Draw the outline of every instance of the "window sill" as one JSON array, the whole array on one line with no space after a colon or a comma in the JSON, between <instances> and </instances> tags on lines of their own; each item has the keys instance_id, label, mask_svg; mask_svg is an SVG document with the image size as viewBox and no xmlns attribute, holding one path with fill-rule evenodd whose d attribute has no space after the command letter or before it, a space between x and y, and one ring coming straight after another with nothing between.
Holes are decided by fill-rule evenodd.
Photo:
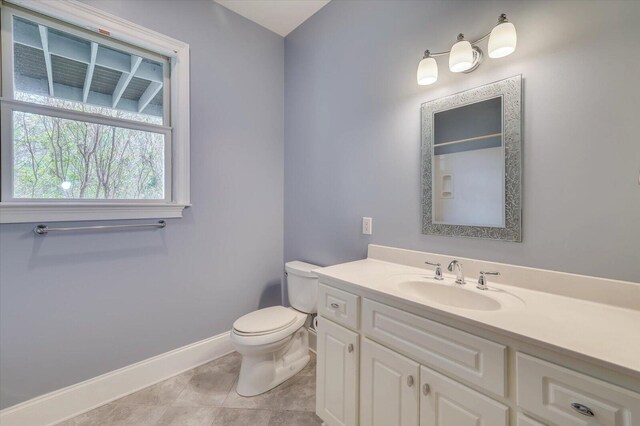
<instances>
[{"instance_id":1,"label":"window sill","mask_svg":"<svg viewBox=\"0 0 640 426\"><path fill-rule=\"evenodd\" d=\"M119 203L100 204L78 203L34 203L12 202L0 202L0 223L20 223L43 222L118 220L127 219L148 219L181 218L183 209L188 206L184 204Z\"/></svg>"}]
</instances>

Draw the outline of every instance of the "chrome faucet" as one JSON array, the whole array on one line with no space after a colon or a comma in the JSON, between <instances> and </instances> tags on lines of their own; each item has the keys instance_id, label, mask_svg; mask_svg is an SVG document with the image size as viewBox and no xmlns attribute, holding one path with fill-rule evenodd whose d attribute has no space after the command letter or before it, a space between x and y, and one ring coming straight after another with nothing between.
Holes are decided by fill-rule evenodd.
<instances>
[{"instance_id":1,"label":"chrome faucet","mask_svg":"<svg viewBox=\"0 0 640 426\"><path fill-rule=\"evenodd\" d=\"M455 283L461 285L466 284L463 273L462 265L459 261L455 260L454 260L449 263L449 264L447 268L449 272L453 272L455 268L456 272L456 278Z\"/></svg>"}]
</instances>

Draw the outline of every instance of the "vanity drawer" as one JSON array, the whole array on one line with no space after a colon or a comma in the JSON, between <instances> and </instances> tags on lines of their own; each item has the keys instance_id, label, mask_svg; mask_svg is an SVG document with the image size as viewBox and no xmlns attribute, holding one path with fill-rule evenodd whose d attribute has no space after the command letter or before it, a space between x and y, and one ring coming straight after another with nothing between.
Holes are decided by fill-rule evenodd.
<instances>
[{"instance_id":1,"label":"vanity drawer","mask_svg":"<svg viewBox=\"0 0 640 426\"><path fill-rule=\"evenodd\" d=\"M323 284L319 284L318 293L318 314L335 322L355 330L359 329L359 296Z\"/></svg>"},{"instance_id":2,"label":"vanity drawer","mask_svg":"<svg viewBox=\"0 0 640 426\"><path fill-rule=\"evenodd\" d=\"M505 396L506 392L505 356L507 347L419 316L363 298L362 317L363 333L369 337L408 355L417 361L436 368L501 396Z\"/></svg>"},{"instance_id":3,"label":"vanity drawer","mask_svg":"<svg viewBox=\"0 0 640 426\"><path fill-rule=\"evenodd\" d=\"M518 352L517 357L517 400L520 407L556 424L571 426L601 425L606 426L630 426L640 424L640 394L624 389L594 378Z\"/></svg>"}]
</instances>

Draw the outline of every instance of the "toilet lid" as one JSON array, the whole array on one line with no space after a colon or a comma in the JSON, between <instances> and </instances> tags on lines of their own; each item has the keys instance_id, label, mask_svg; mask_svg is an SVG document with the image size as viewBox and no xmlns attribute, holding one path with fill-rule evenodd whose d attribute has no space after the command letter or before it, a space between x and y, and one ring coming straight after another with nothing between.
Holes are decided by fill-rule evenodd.
<instances>
[{"instance_id":1,"label":"toilet lid","mask_svg":"<svg viewBox=\"0 0 640 426\"><path fill-rule=\"evenodd\" d=\"M297 318L295 311L281 306L275 306L258 310L245 315L234 322L233 327L236 331L248 334L260 334L280 330L292 324Z\"/></svg>"}]
</instances>

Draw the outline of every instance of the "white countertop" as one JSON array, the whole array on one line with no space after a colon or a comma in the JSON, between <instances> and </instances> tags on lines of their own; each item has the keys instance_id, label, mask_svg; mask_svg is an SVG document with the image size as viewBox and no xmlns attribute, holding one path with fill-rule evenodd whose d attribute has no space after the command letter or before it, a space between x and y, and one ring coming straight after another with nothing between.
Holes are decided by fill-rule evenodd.
<instances>
[{"instance_id":1,"label":"white countertop","mask_svg":"<svg viewBox=\"0 0 640 426\"><path fill-rule=\"evenodd\" d=\"M566 353L640 378L640 311L523 288L513 285L492 283L489 276L489 287L494 291L484 291L475 289L475 277L467 277L466 289L487 295L504 304L506 309L486 311L458 308L408 296L392 284L403 278L430 279L434 273L430 270L373 259L365 259L314 270L323 282L348 290L356 291L360 289L378 296L379 302L388 299L406 303L427 313L432 312L450 317L522 340ZM450 279L452 275L444 275Z\"/></svg>"}]
</instances>

